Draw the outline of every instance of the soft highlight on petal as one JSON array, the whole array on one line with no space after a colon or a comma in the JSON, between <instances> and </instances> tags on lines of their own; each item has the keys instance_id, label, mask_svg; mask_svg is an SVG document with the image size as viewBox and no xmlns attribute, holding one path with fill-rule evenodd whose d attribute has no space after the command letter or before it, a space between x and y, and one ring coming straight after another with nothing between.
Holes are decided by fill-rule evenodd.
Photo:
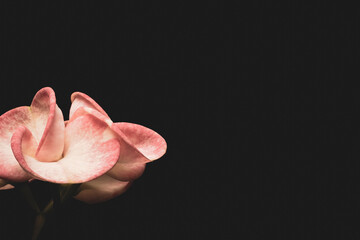
<instances>
[{"instance_id":1,"label":"soft highlight on petal","mask_svg":"<svg viewBox=\"0 0 360 240\"><path fill-rule=\"evenodd\" d=\"M30 155L24 153L24 147L20 144L18 138L14 139L13 150L16 158L22 167L38 179L56 183L80 183L89 181L102 175L114 166L120 154L120 145L117 137L109 127L103 122L90 114L87 114L68 122L65 131L65 140L64 157L56 162L43 162L39 161ZM21 129L17 132L17 136L25 135L26 131Z\"/></svg>"},{"instance_id":2,"label":"soft highlight on petal","mask_svg":"<svg viewBox=\"0 0 360 240\"><path fill-rule=\"evenodd\" d=\"M109 200L118 196L125 192L130 186L131 182L118 181L109 176L105 174L105 175L91 181L81 184L79 194L74 197L81 201L91 204L102 202Z\"/></svg>"},{"instance_id":3,"label":"soft highlight on petal","mask_svg":"<svg viewBox=\"0 0 360 240\"><path fill-rule=\"evenodd\" d=\"M39 142L38 148L36 154L36 158L40 161L55 161L61 158L63 152L64 146L64 133L65 127L63 115L61 110L56 104L56 99L54 91L49 87L45 87L38 91L34 97L30 107L32 115L32 123L29 127L35 138Z\"/></svg>"}]
</instances>

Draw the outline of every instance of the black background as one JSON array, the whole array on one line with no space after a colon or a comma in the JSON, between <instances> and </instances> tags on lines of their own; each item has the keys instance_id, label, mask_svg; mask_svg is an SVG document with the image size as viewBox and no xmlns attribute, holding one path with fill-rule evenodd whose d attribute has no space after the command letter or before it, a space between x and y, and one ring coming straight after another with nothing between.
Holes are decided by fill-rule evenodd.
<instances>
[{"instance_id":1,"label":"black background","mask_svg":"<svg viewBox=\"0 0 360 240\"><path fill-rule=\"evenodd\" d=\"M68 203L45 227L40 239L235 239L360 239L359 206L360 194L359 168L360 146L358 116L360 101L359 88L354 84L359 78L359 17L356 8L326 1L286 1L251 1L247 4L231 4L224 1L188 2L153 2L137 1L35 1L0 1L0 103L1 113L18 106L30 104L33 96L41 87L50 86L55 90L58 104L67 119L70 103L70 94L75 91L84 92L96 100L114 120L138 123L153 129L162 135L168 143L168 150L164 157L148 165L144 175L124 194L110 201L94 205L88 205L74 200ZM0 217L1 239L30 239L34 214L14 190L0 192Z\"/></svg>"}]
</instances>

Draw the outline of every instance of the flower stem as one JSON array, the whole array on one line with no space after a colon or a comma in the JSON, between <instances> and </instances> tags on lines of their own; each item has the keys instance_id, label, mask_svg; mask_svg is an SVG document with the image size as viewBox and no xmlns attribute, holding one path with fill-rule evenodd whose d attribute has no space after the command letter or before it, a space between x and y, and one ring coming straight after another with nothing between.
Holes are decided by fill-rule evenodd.
<instances>
[{"instance_id":1,"label":"flower stem","mask_svg":"<svg viewBox=\"0 0 360 240\"><path fill-rule=\"evenodd\" d=\"M20 191L24 196L26 200L32 209L35 210L36 213L40 213L40 210L36 201L28 184L29 183L20 183L15 185Z\"/></svg>"},{"instance_id":2,"label":"flower stem","mask_svg":"<svg viewBox=\"0 0 360 240\"><path fill-rule=\"evenodd\" d=\"M41 213L39 213L36 217L35 221L33 234L32 236L32 240L37 240L40 233L44 225L46 218L45 219L45 214Z\"/></svg>"},{"instance_id":3,"label":"flower stem","mask_svg":"<svg viewBox=\"0 0 360 240\"><path fill-rule=\"evenodd\" d=\"M35 222L32 240L37 240L40 233L44 225L46 218L47 215L52 213L54 210L58 209L60 205L64 203L68 199L76 194L80 185L80 184L70 184L68 185L63 185L59 188L53 192L53 197L50 201L41 212L39 211L36 217Z\"/></svg>"},{"instance_id":4,"label":"flower stem","mask_svg":"<svg viewBox=\"0 0 360 240\"><path fill-rule=\"evenodd\" d=\"M54 208L54 202L52 199L42 211L43 214L49 214Z\"/></svg>"},{"instance_id":5,"label":"flower stem","mask_svg":"<svg viewBox=\"0 0 360 240\"><path fill-rule=\"evenodd\" d=\"M30 188L28 183L12 183L23 195L30 206L37 214L35 220L34 228L32 238L32 240L37 240L44 225L46 220L47 215L51 213L58 208L71 197L75 196L78 192L80 184L68 184L58 185L54 186L52 193L52 198L42 211L40 209L38 205Z\"/></svg>"}]
</instances>

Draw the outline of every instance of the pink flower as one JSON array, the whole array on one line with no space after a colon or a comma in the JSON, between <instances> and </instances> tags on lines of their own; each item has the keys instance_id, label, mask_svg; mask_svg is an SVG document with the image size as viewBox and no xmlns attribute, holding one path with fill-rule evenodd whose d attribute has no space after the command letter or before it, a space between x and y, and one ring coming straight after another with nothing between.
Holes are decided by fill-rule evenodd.
<instances>
[{"instance_id":1,"label":"pink flower","mask_svg":"<svg viewBox=\"0 0 360 240\"><path fill-rule=\"evenodd\" d=\"M61 184L69 184L82 183L79 188L80 192L74 197L89 204L108 200L123 193L130 185L132 181L139 177L143 173L146 163L160 158L166 151L166 142L159 134L145 127L136 124L126 123L113 123L107 114L95 101L85 94L78 92L73 93L71 97L72 103L70 110L70 119L64 123L63 115L60 109L56 104L55 93L51 88L47 87L38 91L33 100L30 107L19 107L11 110L0 116L0 189L11 189L11 182L22 182L35 179Z\"/></svg>"}]
</instances>

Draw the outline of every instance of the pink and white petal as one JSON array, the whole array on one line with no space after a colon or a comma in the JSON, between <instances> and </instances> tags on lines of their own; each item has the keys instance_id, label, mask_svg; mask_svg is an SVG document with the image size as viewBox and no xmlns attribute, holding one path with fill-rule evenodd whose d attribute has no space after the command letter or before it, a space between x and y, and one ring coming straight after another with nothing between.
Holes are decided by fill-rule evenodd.
<instances>
[{"instance_id":1,"label":"pink and white petal","mask_svg":"<svg viewBox=\"0 0 360 240\"><path fill-rule=\"evenodd\" d=\"M71 95L71 99L72 103L70 109L69 119L72 119L72 115L75 113L78 108L83 107L87 107L96 110L107 117L109 117L105 111L101 108L99 104L97 104L95 100L92 99L92 98L85 94L80 92L75 92Z\"/></svg>"},{"instance_id":2,"label":"pink and white petal","mask_svg":"<svg viewBox=\"0 0 360 240\"><path fill-rule=\"evenodd\" d=\"M129 145L130 140L121 131L112 121L110 118L102 114L96 110L92 108L86 107L79 107L72 115L72 120L78 117L82 116L86 114L90 114L102 121L106 124L111 127L118 136L118 138L121 143L122 149L123 147L125 151L124 154L120 153L120 155L126 155L123 157L119 157L123 159L121 162L137 163L138 162L148 162L149 160L145 158L144 157L141 153L130 144ZM140 159L139 161L135 160L139 158ZM126 160L125 159L128 159L128 161Z\"/></svg>"},{"instance_id":3,"label":"pink and white petal","mask_svg":"<svg viewBox=\"0 0 360 240\"><path fill-rule=\"evenodd\" d=\"M106 174L89 182L84 183L80 185L80 192L74 197L77 199L84 202L91 204L102 202L109 200L118 196L125 192L130 186L132 182L128 182L120 181L116 180Z\"/></svg>"},{"instance_id":4,"label":"pink and white petal","mask_svg":"<svg viewBox=\"0 0 360 240\"><path fill-rule=\"evenodd\" d=\"M18 143L19 139L13 137L14 140L12 145L14 154L16 158L22 167L33 175L38 179L50 182L59 183L81 183L89 181L102 175L112 168L119 157L120 149L120 145L116 135L107 124L98 119L91 114L87 114L68 122L65 131L65 140L64 157L56 162L41 162L23 152L24 149L19 149L20 144ZM17 134L21 135L21 132Z\"/></svg>"},{"instance_id":5,"label":"pink and white petal","mask_svg":"<svg viewBox=\"0 0 360 240\"><path fill-rule=\"evenodd\" d=\"M123 163L117 162L113 168L107 172L108 175L118 180L123 181L132 181L140 177L143 173L145 169L146 164L144 163Z\"/></svg>"},{"instance_id":6,"label":"pink and white petal","mask_svg":"<svg viewBox=\"0 0 360 240\"><path fill-rule=\"evenodd\" d=\"M31 104L32 121L29 127L35 138L39 143L39 145L36 154L36 158L40 161L48 162L57 160L61 158L63 152L64 146L64 139L65 127L63 115L61 110L56 104L56 99L54 91L49 87L45 87L38 91L35 96Z\"/></svg>"},{"instance_id":7,"label":"pink and white petal","mask_svg":"<svg viewBox=\"0 0 360 240\"><path fill-rule=\"evenodd\" d=\"M62 112L56 104L56 108L53 119L51 114L48 123L45 129L37 150L36 158L41 161L55 161L61 158L64 149L65 131L65 125Z\"/></svg>"},{"instance_id":8,"label":"pink and white petal","mask_svg":"<svg viewBox=\"0 0 360 240\"><path fill-rule=\"evenodd\" d=\"M32 122L28 127L37 141L38 142L40 142L49 119L50 112L50 108L55 109L54 106L54 101L56 105L56 102L55 95L52 89L47 87L39 90L35 95L32 101L30 108L31 113L32 117Z\"/></svg>"},{"instance_id":9,"label":"pink and white petal","mask_svg":"<svg viewBox=\"0 0 360 240\"><path fill-rule=\"evenodd\" d=\"M158 134L154 131L141 125L129 123L112 123L112 128L118 135L122 148L122 150L118 162L125 163L145 163L153 161L161 157L166 151L167 146L165 140Z\"/></svg>"},{"instance_id":10,"label":"pink and white petal","mask_svg":"<svg viewBox=\"0 0 360 240\"><path fill-rule=\"evenodd\" d=\"M113 123L112 129L118 134L121 145L121 151L119 159L117 163L108 173L109 175L118 180L125 181L133 180L141 176L145 169L145 163L156 160L162 156L166 151L167 146L165 141L159 134L152 130L141 125L129 123Z\"/></svg>"},{"instance_id":11,"label":"pink and white petal","mask_svg":"<svg viewBox=\"0 0 360 240\"><path fill-rule=\"evenodd\" d=\"M116 163L114 167L108 172L111 176L118 180L123 181L127 181L135 179L141 176L145 168L145 163L144 157L135 150L134 152L131 146L125 147L129 144L121 138L118 139L124 143L120 145L122 149L131 149L127 152L126 157L129 158L129 161L125 163L121 162ZM113 126L113 123L110 118L107 117L96 110L92 108L84 107L80 107L74 112L72 116L72 120L78 117L82 116L89 113L110 126ZM140 161L136 161L139 157ZM124 159L125 157L121 158ZM120 154L121 157L121 151Z\"/></svg>"},{"instance_id":12,"label":"pink and white petal","mask_svg":"<svg viewBox=\"0 0 360 240\"><path fill-rule=\"evenodd\" d=\"M167 147L166 142L163 137L154 131L148 128L138 124L129 123L125 122L119 122L114 125L126 136L125 140L132 146L137 149L140 153L150 161L153 161L160 158L165 154Z\"/></svg>"},{"instance_id":13,"label":"pink and white petal","mask_svg":"<svg viewBox=\"0 0 360 240\"><path fill-rule=\"evenodd\" d=\"M90 114L107 124L110 128L113 124L112 120L108 117L104 115L98 111L92 108L86 107L79 107L72 115L71 121L78 117L88 114Z\"/></svg>"},{"instance_id":14,"label":"pink and white petal","mask_svg":"<svg viewBox=\"0 0 360 240\"><path fill-rule=\"evenodd\" d=\"M22 182L27 180L30 178L29 174L24 171L15 158L11 148L11 139L13 134L17 128L24 125L28 125L31 121L31 115L30 108L25 106L13 109L7 112L0 116L0 178L16 182Z\"/></svg>"}]
</instances>

